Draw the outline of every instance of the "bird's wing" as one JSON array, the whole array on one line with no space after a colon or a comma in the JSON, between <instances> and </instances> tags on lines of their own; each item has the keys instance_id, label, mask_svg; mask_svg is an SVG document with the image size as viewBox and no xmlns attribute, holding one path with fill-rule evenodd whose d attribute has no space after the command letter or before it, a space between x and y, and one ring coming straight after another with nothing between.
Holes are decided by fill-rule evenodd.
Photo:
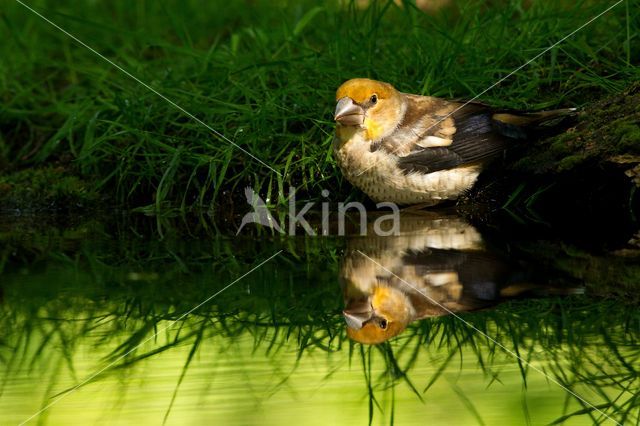
<instances>
[{"instance_id":1,"label":"bird's wing","mask_svg":"<svg viewBox=\"0 0 640 426\"><path fill-rule=\"evenodd\" d=\"M409 96L406 118L394 134L384 141L384 148L389 151L400 148L396 153L399 157L399 166L407 172L419 171L426 173L479 163L499 155L513 140L527 137L517 126L499 122L494 119L494 112L490 107L480 104L462 104L426 97Z\"/></svg>"},{"instance_id":2,"label":"bird's wing","mask_svg":"<svg viewBox=\"0 0 640 426\"><path fill-rule=\"evenodd\" d=\"M407 172L416 172L429 173L461 166L477 164L499 156L511 144L516 140L546 136L556 133L573 120L576 114L576 109L565 109L534 112L499 110L478 102L453 102L431 97L403 94L407 102L407 108L404 119L393 134L379 143L380 147L399 156L398 166Z\"/></svg>"}]
</instances>

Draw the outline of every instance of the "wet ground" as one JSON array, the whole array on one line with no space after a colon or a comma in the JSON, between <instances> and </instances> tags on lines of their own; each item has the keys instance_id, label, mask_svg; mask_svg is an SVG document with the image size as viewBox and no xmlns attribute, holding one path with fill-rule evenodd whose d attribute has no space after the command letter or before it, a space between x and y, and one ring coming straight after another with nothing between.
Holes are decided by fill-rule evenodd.
<instances>
[{"instance_id":1,"label":"wet ground","mask_svg":"<svg viewBox=\"0 0 640 426\"><path fill-rule=\"evenodd\" d=\"M0 417L3 424L198 424L398 424L637 424L640 414L640 314L633 290L639 266L637 241L633 227L611 223L611 233L591 238L556 237L505 227L503 232L470 224L451 212L403 215L399 235L383 237L372 235L282 237L249 229L237 237L225 232L179 230L157 218L92 220L48 225L36 220L2 222L0 262Z\"/></svg>"}]
</instances>

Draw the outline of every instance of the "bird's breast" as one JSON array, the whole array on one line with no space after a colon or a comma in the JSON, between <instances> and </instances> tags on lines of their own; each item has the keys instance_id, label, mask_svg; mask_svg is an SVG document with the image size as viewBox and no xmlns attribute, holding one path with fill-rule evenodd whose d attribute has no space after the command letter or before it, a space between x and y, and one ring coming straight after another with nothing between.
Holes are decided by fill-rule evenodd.
<instances>
[{"instance_id":1,"label":"bird's breast","mask_svg":"<svg viewBox=\"0 0 640 426\"><path fill-rule=\"evenodd\" d=\"M370 151L371 143L360 136L356 135L344 143L336 138L333 148L336 160L347 180L367 194L374 202L393 202L401 205L424 204L430 204L434 205L445 200L458 198L462 192L471 188L475 182L481 170L480 166L468 166L428 173L416 172L407 173L398 167L398 157L384 150Z\"/></svg>"}]
</instances>

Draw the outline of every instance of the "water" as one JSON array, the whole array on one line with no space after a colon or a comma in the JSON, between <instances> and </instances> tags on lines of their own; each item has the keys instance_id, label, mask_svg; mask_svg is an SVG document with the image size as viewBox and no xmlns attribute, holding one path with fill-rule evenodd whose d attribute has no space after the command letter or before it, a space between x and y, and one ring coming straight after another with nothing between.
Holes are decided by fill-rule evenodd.
<instances>
[{"instance_id":1,"label":"water","mask_svg":"<svg viewBox=\"0 0 640 426\"><path fill-rule=\"evenodd\" d=\"M1 253L0 354L0 423L57 425L114 424L320 424L546 424L563 421L567 424L634 424L639 421L640 315L625 286L636 283L637 257L625 234L585 248L579 241L551 239L510 230L508 237L474 227L451 213L404 217L400 237L313 237L277 238L267 235L237 238L216 234L194 238L159 221L95 221L59 226L12 223L1 227L3 244ZM391 326L379 328L389 300L401 307ZM282 252L198 308L191 310L278 251ZM365 346L354 341L373 337L385 343ZM344 312L357 320L348 334Z\"/></svg>"}]
</instances>

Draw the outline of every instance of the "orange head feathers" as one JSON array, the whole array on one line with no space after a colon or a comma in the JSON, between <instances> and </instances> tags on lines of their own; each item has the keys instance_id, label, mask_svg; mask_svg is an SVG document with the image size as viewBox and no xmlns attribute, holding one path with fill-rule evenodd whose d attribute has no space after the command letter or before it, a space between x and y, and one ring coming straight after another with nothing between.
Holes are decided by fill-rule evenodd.
<instances>
[{"instance_id":1,"label":"orange head feathers","mask_svg":"<svg viewBox=\"0 0 640 426\"><path fill-rule=\"evenodd\" d=\"M397 91L391 84L374 80L363 78L355 78L345 82L337 89L336 96L336 100L346 96L351 98L354 102L362 104L369 100L372 95L377 95L379 99L389 99L398 95Z\"/></svg>"},{"instance_id":2,"label":"orange head feathers","mask_svg":"<svg viewBox=\"0 0 640 426\"><path fill-rule=\"evenodd\" d=\"M406 105L401 93L388 83L362 78L356 78L345 82L338 89L336 95L337 104L334 117L338 125L338 138L346 139L353 134L353 130L362 132L366 140L376 141L390 135L396 129L403 119L406 109ZM351 128L346 133L340 128Z\"/></svg>"},{"instance_id":3,"label":"orange head feathers","mask_svg":"<svg viewBox=\"0 0 640 426\"><path fill-rule=\"evenodd\" d=\"M409 322L415 319L415 311L408 298L400 289L382 284L377 284L372 293L363 299L351 300L343 312L347 325L347 335L351 339L364 344L376 344L381 343L397 335L405 329Z\"/></svg>"},{"instance_id":4,"label":"orange head feathers","mask_svg":"<svg viewBox=\"0 0 640 426\"><path fill-rule=\"evenodd\" d=\"M405 325L395 322L390 323L383 329L377 324L371 322L364 325L361 329L357 330L347 327L347 335L350 339L363 344L375 345L386 341L397 335L407 327Z\"/></svg>"}]
</instances>

